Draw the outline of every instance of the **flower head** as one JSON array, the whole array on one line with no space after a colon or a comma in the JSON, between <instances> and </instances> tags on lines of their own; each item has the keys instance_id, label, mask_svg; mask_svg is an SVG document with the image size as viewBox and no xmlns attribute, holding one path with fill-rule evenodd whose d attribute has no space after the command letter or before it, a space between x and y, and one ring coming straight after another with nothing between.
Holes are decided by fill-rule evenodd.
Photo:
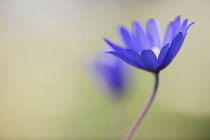
<instances>
[{"instance_id":1,"label":"flower head","mask_svg":"<svg viewBox=\"0 0 210 140\"><path fill-rule=\"evenodd\" d=\"M102 55L100 55L95 62L95 70L98 76L101 80L105 86L114 96L118 96L123 94L128 85L125 81L129 81L130 73L127 71L129 71L122 61L117 58L116 57L104 54Z\"/></svg>"},{"instance_id":2,"label":"flower head","mask_svg":"<svg viewBox=\"0 0 210 140\"><path fill-rule=\"evenodd\" d=\"M147 23L146 28L140 23L137 21L133 21L133 31L131 32L123 26L119 26L119 34L124 45L124 48L112 42L107 39L104 39L106 43L110 45L114 50L114 51L107 52L121 59L127 63L133 66L147 71L154 72L158 72L168 66L172 61L176 55L179 51L182 45L187 34L188 30L193 23L188 24L188 19L185 19L182 23L180 15L175 20L170 22L166 30L164 38L162 39L159 25L155 19L150 19Z\"/></svg>"}]
</instances>

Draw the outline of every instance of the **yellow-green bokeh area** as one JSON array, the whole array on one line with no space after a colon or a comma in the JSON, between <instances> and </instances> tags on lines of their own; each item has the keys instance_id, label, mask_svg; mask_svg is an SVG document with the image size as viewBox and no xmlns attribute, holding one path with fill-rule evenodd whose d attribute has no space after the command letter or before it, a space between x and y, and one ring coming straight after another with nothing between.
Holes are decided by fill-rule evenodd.
<instances>
[{"instance_id":1,"label":"yellow-green bokeh area","mask_svg":"<svg viewBox=\"0 0 210 140\"><path fill-rule=\"evenodd\" d=\"M171 65L161 72L160 86L156 100L149 113L134 137L135 140L191 140L210 139L210 54L210 26L210 1L204 0L180 0L176 1L170 0L132 1L101 1L91 0L87 1L49 0L44 1L40 0L0 0L0 125L0 140L46 140L50 139L60 140L64 139L73 140L121 140L125 135L143 107L149 95L153 85L153 79L152 74L133 68L132 69L133 80L127 94L120 100L116 101L104 95L106 91L102 91L101 86L92 74L92 66L91 61L100 50L105 46L102 37L106 37L118 42L119 38L116 32L117 25L122 24L130 28L132 21L139 20L145 23L150 18L155 18L159 21L164 33L165 28L169 22L179 15L189 19L192 22L196 22L189 31L184 44L180 52Z\"/></svg>"}]
</instances>

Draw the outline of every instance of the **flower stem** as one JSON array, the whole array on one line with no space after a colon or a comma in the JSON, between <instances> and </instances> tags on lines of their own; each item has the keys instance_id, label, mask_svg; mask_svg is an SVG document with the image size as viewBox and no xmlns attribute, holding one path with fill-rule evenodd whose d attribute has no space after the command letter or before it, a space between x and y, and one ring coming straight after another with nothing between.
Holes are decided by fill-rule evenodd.
<instances>
[{"instance_id":1,"label":"flower stem","mask_svg":"<svg viewBox=\"0 0 210 140\"><path fill-rule=\"evenodd\" d=\"M131 140L131 139L133 136L135 132L139 126L142 122L144 118L149 110L155 98L157 91L159 83L159 73L157 72L158 73L154 73L155 78L155 82L154 86L153 91L147 103L146 104L146 105L143 110L140 114L139 116L131 128L126 137L125 140Z\"/></svg>"}]
</instances>

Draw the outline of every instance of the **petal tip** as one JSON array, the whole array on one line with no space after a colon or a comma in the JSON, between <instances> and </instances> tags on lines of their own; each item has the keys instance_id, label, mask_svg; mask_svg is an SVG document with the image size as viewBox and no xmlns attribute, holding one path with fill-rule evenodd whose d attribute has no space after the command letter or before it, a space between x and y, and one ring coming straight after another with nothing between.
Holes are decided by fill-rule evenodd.
<instances>
[{"instance_id":1,"label":"petal tip","mask_svg":"<svg viewBox=\"0 0 210 140\"><path fill-rule=\"evenodd\" d=\"M196 23L194 22L191 23L187 26L190 26Z\"/></svg>"},{"instance_id":2,"label":"petal tip","mask_svg":"<svg viewBox=\"0 0 210 140\"><path fill-rule=\"evenodd\" d=\"M108 39L104 37L101 39L106 42L108 42Z\"/></svg>"},{"instance_id":3,"label":"petal tip","mask_svg":"<svg viewBox=\"0 0 210 140\"><path fill-rule=\"evenodd\" d=\"M178 15L174 20L174 21L179 20L181 20L181 15Z\"/></svg>"},{"instance_id":4,"label":"petal tip","mask_svg":"<svg viewBox=\"0 0 210 140\"><path fill-rule=\"evenodd\" d=\"M121 32L126 30L126 27L122 25L119 25L118 27L118 31Z\"/></svg>"},{"instance_id":5,"label":"petal tip","mask_svg":"<svg viewBox=\"0 0 210 140\"><path fill-rule=\"evenodd\" d=\"M157 21L157 20L153 18L152 18L147 21L147 25L153 23L155 23L156 25Z\"/></svg>"}]
</instances>

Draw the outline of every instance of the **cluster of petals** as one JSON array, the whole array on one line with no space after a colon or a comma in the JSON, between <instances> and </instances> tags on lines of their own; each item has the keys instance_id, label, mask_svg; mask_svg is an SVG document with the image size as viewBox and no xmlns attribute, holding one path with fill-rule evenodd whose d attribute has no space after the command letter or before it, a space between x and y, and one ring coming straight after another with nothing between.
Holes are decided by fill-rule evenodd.
<instances>
[{"instance_id":1,"label":"cluster of petals","mask_svg":"<svg viewBox=\"0 0 210 140\"><path fill-rule=\"evenodd\" d=\"M185 39L187 32L190 27L195 22L189 23L187 18L182 23L181 17L179 16L169 23L164 36L162 39L160 28L158 22L154 19L150 19L147 23L145 28L140 22L136 21L133 22L132 30L131 32L123 26L119 26L119 35L122 41L123 45L119 45L110 41L106 38L104 39L107 44L112 47L113 51L107 52L121 59L127 63L133 66L147 71L154 72L158 72L168 66L172 61L179 51Z\"/></svg>"}]
</instances>

